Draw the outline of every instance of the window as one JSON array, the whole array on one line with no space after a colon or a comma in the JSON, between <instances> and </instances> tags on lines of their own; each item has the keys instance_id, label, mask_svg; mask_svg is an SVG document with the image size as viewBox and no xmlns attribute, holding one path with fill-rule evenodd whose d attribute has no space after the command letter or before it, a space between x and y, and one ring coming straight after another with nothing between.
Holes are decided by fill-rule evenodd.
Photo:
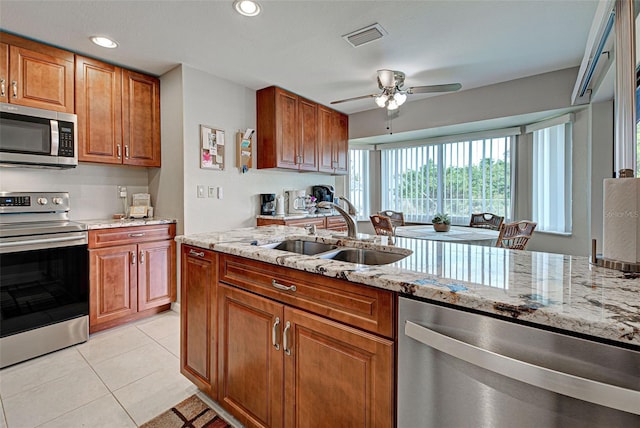
<instances>
[{"instance_id":1,"label":"window","mask_svg":"<svg viewBox=\"0 0 640 428\"><path fill-rule=\"evenodd\" d=\"M571 233L571 179L572 173L571 150L572 144L570 115L551 121L533 125L527 127L527 132L533 132L532 177L532 220L536 222L538 231L561 233Z\"/></svg>"},{"instance_id":2,"label":"window","mask_svg":"<svg viewBox=\"0 0 640 428\"><path fill-rule=\"evenodd\" d=\"M420 146L381 149L382 208L403 211L408 221L428 223L436 212L445 212L449 214L454 224L468 224L472 212L489 212L509 218L511 217L511 171L510 150L512 137L508 136L499 137L470 138L454 142L433 143Z\"/></svg>"},{"instance_id":3,"label":"window","mask_svg":"<svg viewBox=\"0 0 640 428\"><path fill-rule=\"evenodd\" d=\"M358 210L357 219L368 219L370 203L369 197L370 193L369 176L369 151L361 149L350 149L349 154L349 161L350 165L349 170L349 199Z\"/></svg>"}]
</instances>

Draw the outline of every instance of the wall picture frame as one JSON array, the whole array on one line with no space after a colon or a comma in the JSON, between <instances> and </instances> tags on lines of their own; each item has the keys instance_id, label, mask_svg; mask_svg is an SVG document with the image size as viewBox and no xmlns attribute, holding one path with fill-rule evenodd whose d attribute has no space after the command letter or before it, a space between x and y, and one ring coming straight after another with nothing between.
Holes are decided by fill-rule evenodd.
<instances>
[{"instance_id":1,"label":"wall picture frame","mask_svg":"<svg viewBox=\"0 0 640 428\"><path fill-rule=\"evenodd\" d=\"M225 131L214 127L200 124L200 137L201 141L200 146L200 167L203 169L224 170L225 162Z\"/></svg>"}]
</instances>

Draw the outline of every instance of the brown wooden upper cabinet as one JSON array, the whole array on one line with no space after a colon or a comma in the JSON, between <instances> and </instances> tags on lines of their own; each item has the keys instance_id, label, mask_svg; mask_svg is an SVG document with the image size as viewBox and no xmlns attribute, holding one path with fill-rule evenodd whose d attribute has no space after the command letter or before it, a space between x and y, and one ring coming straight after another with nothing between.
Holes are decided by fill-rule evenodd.
<instances>
[{"instance_id":1,"label":"brown wooden upper cabinet","mask_svg":"<svg viewBox=\"0 0 640 428\"><path fill-rule=\"evenodd\" d=\"M74 54L69 52L6 33L0 31L0 102L8 103L69 113L74 113Z\"/></svg>"},{"instance_id":2,"label":"brown wooden upper cabinet","mask_svg":"<svg viewBox=\"0 0 640 428\"><path fill-rule=\"evenodd\" d=\"M257 108L258 168L279 168L303 171L316 171L337 174L347 174L346 162L348 151L348 117L283 89L272 86L257 91ZM326 113L330 113L328 121L324 122Z\"/></svg>"},{"instance_id":3,"label":"brown wooden upper cabinet","mask_svg":"<svg viewBox=\"0 0 640 428\"><path fill-rule=\"evenodd\" d=\"M160 167L160 84L157 78L135 72L93 59L76 55L76 98L78 121L79 161L154 167Z\"/></svg>"}]
</instances>

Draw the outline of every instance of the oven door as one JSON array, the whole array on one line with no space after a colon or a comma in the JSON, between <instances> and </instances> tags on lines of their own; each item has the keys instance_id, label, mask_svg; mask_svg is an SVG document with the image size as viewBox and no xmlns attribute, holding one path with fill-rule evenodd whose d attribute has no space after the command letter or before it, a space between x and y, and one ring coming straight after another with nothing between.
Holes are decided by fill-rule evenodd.
<instances>
[{"instance_id":1,"label":"oven door","mask_svg":"<svg viewBox=\"0 0 640 428\"><path fill-rule=\"evenodd\" d=\"M0 337L5 337L45 326L88 315L89 304L88 299L89 288L87 238L86 231L77 233L65 233L3 239L0 243L0 284L1 308Z\"/></svg>"}]
</instances>

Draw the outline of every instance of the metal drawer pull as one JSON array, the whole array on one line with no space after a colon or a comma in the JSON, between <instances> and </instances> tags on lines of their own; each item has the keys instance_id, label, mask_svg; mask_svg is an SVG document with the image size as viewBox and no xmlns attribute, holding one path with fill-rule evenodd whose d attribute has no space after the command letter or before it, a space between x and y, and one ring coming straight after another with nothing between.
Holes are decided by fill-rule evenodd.
<instances>
[{"instance_id":1,"label":"metal drawer pull","mask_svg":"<svg viewBox=\"0 0 640 428\"><path fill-rule=\"evenodd\" d=\"M17 86L17 81L12 81L13 97L13 98L17 98L18 91Z\"/></svg>"},{"instance_id":2,"label":"metal drawer pull","mask_svg":"<svg viewBox=\"0 0 640 428\"><path fill-rule=\"evenodd\" d=\"M121 157L121 148L120 144L117 144L116 149L117 147L117 158L120 159Z\"/></svg>"},{"instance_id":3,"label":"metal drawer pull","mask_svg":"<svg viewBox=\"0 0 640 428\"><path fill-rule=\"evenodd\" d=\"M294 292L298 289L297 288L295 285L288 286L278 283L274 278L272 281L272 286L280 290L286 291L290 291Z\"/></svg>"},{"instance_id":4,"label":"metal drawer pull","mask_svg":"<svg viewBox=\"0 0 640 428\"><path fill-rule=\"evenodd\" d=\"M276 317L275 321L272 328L272 343L276 350L280 350L280 345L278 344L277 337L277 329L280 323L280 321L279 317Z\"/></svg>"},{"instance_id":5,"label":"metal drawer pull","mask_svg":"<svg viewBox=\"0 0 640 428\"><path fill-rule=\"evenodd\" d=\"M128 160L129 156L129 146L127 145L125 145L125 158L127 158Z\"/></svg>"},{"instance_id":6,"label":"metal drawer pull","mask_svg":"<svg viewBox=\"0 0 640 428\"><path fill-rule=\"evenodd\" d=\"M132 251L130 254L131 256L131 264L136 264L136 253Z\"/></svg>"},{"instance_id":7,"label":"metal drawer pull","mask_svg":"<svg viewBox=\"0 0 640 428\"><path fill-rule=\"evenodd\" d=\"M196 252L195 250L191 249L190 248L189 255L194 256L200 257L204 257L205 254L204 251L200 252Z\"/></svg>"},{"instance_id":8,"label":"metal drawer pull","mask_svg":"<svg viewBox=\"0 0 640 428\"><path fill-rule=\"evenodd\" d=\"M287 355L291 355L291 350L287 339L288 331L290 330L291 326L290 322L288 321L287 320L283 334L283 349L285 354Z\"/></svg>"},{"instance_id":9,"label":"metal drawer pull","mask_svg":"<svg viewBox=\"0 0 640 428\"><path fill-rule=\"evenodd\" d=\"M515 359L459 340L432 330L411 321L405 321L404 334L430 347L482 368L521 382L587 402L635 414L640 414L640 392L625 388L616 386L558 371Z\"/></svg>"},{"instance_id":10,"label":"metal drawer pull","mask_svg":"<svg viewBox=\"0 0 640 428\"><path fill-rule=\"evenodd\" d=\"M141 249L139 256L140 262L140 264L144 264L145 262L145 258L144 253Z\"/></svg>"},{"instance_id":11,"label":"metal drawer pull","mask_svg":"<svg viewBox=\"0 0 640 428\"><path fill-rule=\"evenodd\" d=\"M4 97L5 96L6 86L6 80L4 79L0 79L0 96Z\"/></svg>"},{"instance_id":12,"label":"metal drawer pull","mask_svg":"<svg viewBox=\"0 0 640 428\"><path fill-rule=\"evenodd\" d=\"M145 236L145 233L129 233L128 236L131 237L141 237Z\"/></svg>"}]
</instances>

